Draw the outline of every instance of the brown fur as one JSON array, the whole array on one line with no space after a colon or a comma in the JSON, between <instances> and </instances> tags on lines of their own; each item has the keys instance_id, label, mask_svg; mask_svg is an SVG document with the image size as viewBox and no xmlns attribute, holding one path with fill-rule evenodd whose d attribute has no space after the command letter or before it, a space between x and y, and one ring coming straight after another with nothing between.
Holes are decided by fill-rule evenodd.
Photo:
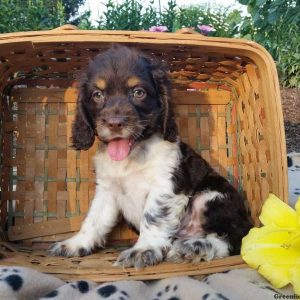
<instances>
[{"instance_id":1,"label":"brown fur","mask_svg":"<svg viewBox=\"0 0 300 300\"><path fill-rule=\"evenodd\" d=\"M155 59L144 54L136 50L120 46L113 46L113 47L97 56L89 65L80 82L80 90L77 111L72 133L73 145L76 150L86 150L92 146L96 134L101 140L105 142L115 137L127 137L128 132L134 132L134 138L137 140L151 136L155 132L160 131L165 140L172 142L176 142L177 128L175 123L171 100L171 86L167 71L163 65ZM147 93L146 98L142 101L137 101L133 98L132 93L133 84L132 79L133 77L135 85L138 84L145 89ZM122 118L121 123L122 130L117 136L116 132L110 134L107 130L112 119L116 118ZM99 78L101 78L101 87L105 81L105 88L101 89L103 96L103 102L93 100L93 95L99 88Z\"/></svg>"}]
</instances>

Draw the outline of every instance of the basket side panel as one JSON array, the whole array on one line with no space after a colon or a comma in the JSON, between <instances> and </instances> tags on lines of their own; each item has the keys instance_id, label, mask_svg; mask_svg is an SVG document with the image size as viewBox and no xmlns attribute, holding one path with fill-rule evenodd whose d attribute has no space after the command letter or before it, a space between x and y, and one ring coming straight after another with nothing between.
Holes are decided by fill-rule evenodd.
<instances>
[{"instance_id":1,"label":"basket side panel","mask_svg":"<svg viewBox=\"0 0 300 300\"><path fill-rule=\"evenodd\" d=\"M261 199L266 199L271 190L272 182L271 160L270 156L268 132L269 124L265 114L265 99L262 98L260 83L260 76L256 67L253 65L248 64L246 68L246 72L239 77L236 81L237 101L237 111L239 131L239 145L240 163L243 185L243 189L246 193L246 197L250 205L252 217L258 226L259 223L258 218L261 210L262 203Z\"/></svg>"},{"instance_id":2,"label":"basket side panel","mask_svg":"<svg viewBox=\"0 0 300 300\"><path fill-rule=\"evenodd\" d=\"M8 192L9 202L13 204L10 212L11 220L9 231L10 240L25 240L36 238L36 242L53 240L53 235L58 239L70 232L79 230L81 222L87 212L95 191L93 157L97 148L97 142L87 151L77 152L71 148L71 131L76 109L77 90L73 88L63 89L21 88L13 89L10 99L10 104L15 108L10 111L15 136L12 145L12 152L15 156L13 160L7 157L6 164L10 169L10 179L13 183L14 191ZM231 117L230 91L211 88L204 91L188 92L177 92L175 97L176 107L176 119L182 140L190 145L199 153L221 174L237 185L237 157L234 153L233 136ZM120 226L110 236L111 240L133 240L136 236L125 226Z\"/></svg>"}]
</instances>

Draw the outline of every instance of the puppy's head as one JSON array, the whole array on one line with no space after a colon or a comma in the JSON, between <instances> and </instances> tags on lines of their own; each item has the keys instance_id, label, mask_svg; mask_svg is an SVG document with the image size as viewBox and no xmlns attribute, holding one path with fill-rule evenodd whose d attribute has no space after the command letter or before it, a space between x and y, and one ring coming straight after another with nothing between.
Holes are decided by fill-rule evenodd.
<instances>
[{"instance_id":1,"label":"puppy's head","mask_svg":"<svg viewBox=\"0 0 300 300\"><path fill-rule=\"evenodd\" d=\"M140 141L148 138L155 133L160 133L164 139L172 142L176 142L177 131L171 101L171 85L165 69L155 60L135 50L122 46L114 46L96 57L89 65L81 81L75 121L73 125L73 146L78 150L86 150L92 146L96 134L102 142L107 143L107 149L111 158L115 160L122 160L126 158L134 146Z\"/></svg>"}]
</instances>

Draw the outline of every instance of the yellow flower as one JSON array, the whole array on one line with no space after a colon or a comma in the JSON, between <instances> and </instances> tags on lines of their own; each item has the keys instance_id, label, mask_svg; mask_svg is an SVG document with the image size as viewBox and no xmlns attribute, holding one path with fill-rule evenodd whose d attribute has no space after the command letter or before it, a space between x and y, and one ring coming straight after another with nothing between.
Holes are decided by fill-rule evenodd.
<instances>
[{"instance_id":1,"label":"yellow flower","mask_svg":"<svg viewBox=\"0 0 300 300\"><path fill-rule=\"evenodd\" d=\"M263 206L261 214L259 218L263 225L261 228L255 228L251 229L247 236L243 238L241 250L241 256L249 266L258 270L258 272L271 282L274 287L279 288L283 287L290 283L293 285L295 292L300 295L300 197L299 197L294 210L274 195L270 194Z\"/></svg>"}]
</instances>

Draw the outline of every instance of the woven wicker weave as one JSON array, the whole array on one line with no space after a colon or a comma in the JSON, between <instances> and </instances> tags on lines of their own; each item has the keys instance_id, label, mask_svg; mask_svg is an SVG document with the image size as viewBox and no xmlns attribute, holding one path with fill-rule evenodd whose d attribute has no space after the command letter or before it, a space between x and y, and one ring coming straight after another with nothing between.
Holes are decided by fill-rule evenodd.
<instances>
[{"instance_id":1,"label":"woven wicker weave","mask_svg":"<svg viewBox=\"0 0 300 300\"><path fill-rule=\"evenodd\" d=\"M263 201L270 191L287 202L287 184L284 133L277 73L270 55L261 47L253 42L234 39L210 38L195 34L187 34L108 31L81 31L68 26L50 31L4 34L0 35L1 159L1 208L2 242L0 252L3 256L2 264L16 264L34 267L67 279L84 277L99 281L115 280L127 278L151 279L184 274L197 275L244 266L239 256L194 265L188 264L177 265L166 263L140 271L129 268L124 270L111 266L111 261L116 257L119 245L133 241L137 236L122 224L110 235L110 243L114 249L102 251L89 257L72 259L47 257L43 250L51 242L68 237L78 230L94 194L94 174L92 158L96 150L96 144L88 151L77 152L70 148L71 128L75 113L77 92L75 79L90 59L116 42L139 48L168 62L174 87L174 100L176 104L176 116L182 140L187 142L198 152L218 171L229 179L247 198L252 216L258 225L258 217Z\"/></svg>"}]
</instances>

